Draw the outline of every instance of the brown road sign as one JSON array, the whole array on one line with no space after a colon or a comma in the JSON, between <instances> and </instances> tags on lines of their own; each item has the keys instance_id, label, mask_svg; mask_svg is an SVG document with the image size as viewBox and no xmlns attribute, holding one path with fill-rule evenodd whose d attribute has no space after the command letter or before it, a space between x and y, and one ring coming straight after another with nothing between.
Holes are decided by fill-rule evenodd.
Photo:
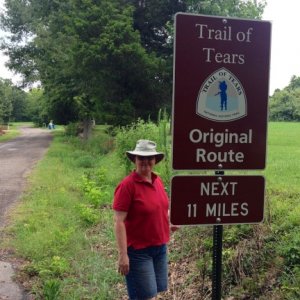
<instances>
[{"instance_id":1,"label":"brown road sign","mask_svg":"<svg viewBox=\"0 0 300 300\"><path fill-rule=\"evenodd\" d=\"M171 187L171 223L175 225L206 225L235 224L258 223L263 222L264 206L265 181L263 176L176 176L172 178Z\"/></svg>"},{"instance_id":2,"label":"brown road sign","mask_svg":"<svg viewBox=\"0 0 300 300\"><path fill-rule=\"evenodd\" d=\"M271 23L266 21L260 21L186 14L176 14L175 29L174 63L173 114L173 168L177 170L222 169L265 169L266 157L267 107L268 100L270 53Z\"/></svg>"}]
</instances>

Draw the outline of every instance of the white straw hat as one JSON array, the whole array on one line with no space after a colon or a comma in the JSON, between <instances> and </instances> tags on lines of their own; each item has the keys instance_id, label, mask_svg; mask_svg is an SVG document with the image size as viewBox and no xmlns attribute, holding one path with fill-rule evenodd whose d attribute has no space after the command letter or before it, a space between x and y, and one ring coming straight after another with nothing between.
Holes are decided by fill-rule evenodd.
<instances>
[{"instance_id":1,"label":"white straw hat","mask_svg":"<svg viewBox=\"0 0 300 300\"><path fill-rule=\"evenodd\" d=\"M126 151L126 153L129 159L133 162L135 162L135 157L138 156L155 156L156 162L156 164L161 161L164 157L164 154L156 151L156 143L152 141L142 139L137 141L135 149L132 151Z\"/></svg>"}]
</instances>

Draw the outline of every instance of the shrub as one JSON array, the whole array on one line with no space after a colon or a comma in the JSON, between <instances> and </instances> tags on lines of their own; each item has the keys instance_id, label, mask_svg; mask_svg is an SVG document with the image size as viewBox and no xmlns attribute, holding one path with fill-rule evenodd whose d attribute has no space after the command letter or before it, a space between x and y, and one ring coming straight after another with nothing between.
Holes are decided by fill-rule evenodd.
<instances>
[{"instance_id":1,"label":"shrub","mask_svg":"<svg viewBox=\"0 0 300 300\"><path fill-rule=\"evenodd\" d=\"M99 208L100 206L105 205L111 201L110 195L107 191L108 186L106 183L106 178L107 170L103 168L100 168L95 174L87 173L82 176L82 181L81 183L85 196L89 203L91 205L95 208Z\"/></svg>"},{"instance_id":2,"label":"shrub","mask_svg":"<svg viewBox=\"0 0 300 300\"><path fill-rule=\"evenodd\" d=\"M84 155L78 158L77 157L76 164L79 167L86 168L90 168L94 167L95 163L95 159L91 156L87 154L88 155Z\"/></svg>"},{"instance_id":3,"label":"shrub","mask_svg":"<svg viewBox=\"0 0 300 300\"><path fill-rule=\"evenodd\" d=\"M93 206L84 204L79 204L76 206L79 212L80 216L83 221L89 225L94 225L98 223L100 219L100 217L99 213Z\"/></svg>"},{"instance_id":4,"label":"shrub","mask_svg":"<svg viewBox=\"0 0 300 300\"><path fill-rule=\"evenodd\" d=\"M285 236L281 245L281 254L283 257L285 261L285 265L290 268L300 265L300 242L299 229L296 227L295 229Z\"/></svg>"},{"instance_id":5,"label":"shrub","mask_svg":"<svg viewBox=\"0 0 300 300\"><path fill-rule=\"evenodd\" d=\"M164 160L155 167L155 171L160 175L164 182L166 187L168 187L171 175L170 158L170 121L165 111L164 112L160 111L158 117L158 123L156 124L151 121L144 122L146 121L139 119L134 123L128 126L119 128L117 131L115 142L116 144L116 152L118 157L120 161L125 167L126 175L130 172L133 167L131 162L127 159L126 155L126 151L134 149L136 144L137 140L142 139L148 139L157 142L157 151L163 152L165 156Z\"/></svg>"},{"instance_id":6,"label":"shrub","mask_svg":"<svg viewBox=\"0 0 300 300\"><path fill-rule=\"evenodd\" d=\"M147 139L157 141L159 136L159 133L157 125L150 121L146 123L144 120L138 119L138 121L128 126L119 128L116 135L116 151L121 163L125 165L126 173L129 173L132 168L131 162L126 158L126 151L134 149L136 144L137 140L142 139Z\"/></svg>"},{"instance_id":7,"label":"shrub","mask_svg":"<svg viewBox=\"0 0 300 300\"><path fill-rule=\"evenodd\" d=\"M68 136L77 136L80 132L80 125L77 123L69 123L69 124L65 126L65 134Z\"/></svg>"}]
</instances>

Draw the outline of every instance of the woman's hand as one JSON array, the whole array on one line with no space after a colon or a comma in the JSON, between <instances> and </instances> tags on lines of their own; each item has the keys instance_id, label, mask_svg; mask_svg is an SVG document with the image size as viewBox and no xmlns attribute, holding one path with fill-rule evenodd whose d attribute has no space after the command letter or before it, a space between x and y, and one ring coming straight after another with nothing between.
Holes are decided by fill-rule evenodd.
<instances>
[{"instance_id":1,"label":"woman's hand","mask_svg":"<svg viewBox=\"0 0 300 300\"><path fill-rule=\"evenodd\" d=\"M171 223L170 228L170 229L172 233L178 230L181 226L177 225L172 225Z\"/></svg>"},{"instance_id":2,"label":"woman's hand","mask_svg":"<svg viewBox=\"0 0 300 300\"><path fill-rule=\"evenodd\" d=\"M127 253L125 254L121 254L119 255L118 266L118 271L121 275L125 275L124 276L128 274L129 270L129 259Z\"/></svg>"},{"instance_id":3,"label":"woman's hand","mask_svg":"<svg viewBox=\"0 0 300 300\"><path fill-rule=\"evenodd\" d=\"M117 211L116 210L114 215L115 227L115 232L118 248L119 255L118 264L118 272L123 275L127 275L129 271L129 258L127 252L127 237L126 232L125 223L124 223L127 216L127 212Z\"/></svg>"}]
</instances>

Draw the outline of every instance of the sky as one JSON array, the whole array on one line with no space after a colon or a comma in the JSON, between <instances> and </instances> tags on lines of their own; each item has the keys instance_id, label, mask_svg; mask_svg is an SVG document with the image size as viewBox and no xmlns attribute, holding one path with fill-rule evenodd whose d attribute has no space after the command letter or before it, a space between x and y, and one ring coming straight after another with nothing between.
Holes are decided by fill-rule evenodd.
<instances>
[{"instance_id":1,"label":"sky","mask_svg":"<svg viewBox=\"0 0 300 300\"><path fill-rule=\"evenodd\" d=\"M300 0L267 0L267 5L265 9L263 19L272 21L272 35L271 56L270 83L269 94L272 95L275 89L278 88L282 89L288 85L293 75L300 76L300 46L299 31L300 27L298 21L299 20L300 4Z\"/></svg>"},{"instance_id":2,"label":"sky","mask_svg":"<svg viewBox=\"0 0 300 300\"><path fill-rule=\"evenodd\" d=\"M282 1L278 0L267 0L267 5L265 9L263 19L268 20L272 22L272 34L271 57L270 77L269 88L269 93L271 96L276 88L282 89L288 85L293 75L300 76L300 51L299 24L298 24L300 8L300 0L286 0ZM0 77L5 78L10 78L16 84L21 78L9 71L5 66L7 59L0 50ZM2 9L4 0L0 0L0 9Z\"/></svg>"},{"instance_id":3,"label":"sky","mask_svg":"<svg viewBox=\"0 0 300 300\"><path fill-rule=\"evenodd\" d=\"M16 85L20 79L20 77L7 69L5 66L5 62L6 63L8 59L3 53L3 51L0 51L0 77L6 79L11 79ZM2 14L4 4L4 0L0 0L0 10ZM4 33L0 30L0 39L6 33Z\"/></svg>"}]
</instances>

